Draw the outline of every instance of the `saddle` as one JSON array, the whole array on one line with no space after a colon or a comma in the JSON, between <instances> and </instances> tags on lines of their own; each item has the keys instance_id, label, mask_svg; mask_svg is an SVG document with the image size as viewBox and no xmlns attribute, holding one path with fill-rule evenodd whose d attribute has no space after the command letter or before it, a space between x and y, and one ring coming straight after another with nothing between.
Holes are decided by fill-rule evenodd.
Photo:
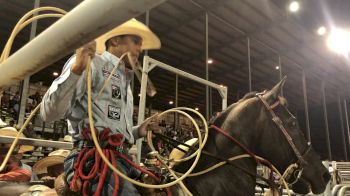
<instances>
[{"instance_id":1,"label":"saddle","mask_svg":"<svg viewBox=\"0 0 350 196\"><path fill-rule=\"evenodd\" d=\"M180 160L185 157L187 153L184 152L176 148L174 148L171 152L169 156L169 159L172 160ZM188 145L191 146L195 146L198 142L198 138L193 138L189 140L184 143ZM189 152L189 148L183 145L178 145L177 147L187 152ZM170 166L171 167L175 166L178 163L176 162L172 162Z\"/></svg>"}]
</instances>

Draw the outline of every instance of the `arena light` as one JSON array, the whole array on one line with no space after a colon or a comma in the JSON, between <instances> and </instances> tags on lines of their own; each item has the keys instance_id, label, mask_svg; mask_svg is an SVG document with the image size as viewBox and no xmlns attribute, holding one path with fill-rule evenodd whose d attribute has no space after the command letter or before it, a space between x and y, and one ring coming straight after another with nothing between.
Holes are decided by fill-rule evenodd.
<instances>
[{"instance_id":1,"label":"arena light","mask_svg":"<svg viewBox=\"0 0 350 196\"><path fill-rule=\"evenodd\" d=\"M213 63L213 59L208 59L207 63L208 61L208 64L212 64Z\"/></svg>"},{"instance_id":2,"label":"arena light","mask_svg":"<svg viewBox=\"0 0 350 196\"><path fill-rule=\"evenodd\" d=\"M58 76L59 75L58 72L53 72L54 77L55 76Z\"/></svg>"},{"instance_id":3,"label":"arena light","mask_svg":"<svg viewBox=\"0 0 350 196\"><path fill-rule=\"evenodd\" d=\"M318 35L322 36L323 35L325 34L327 30L326 29L324 26L320 26L322 27L319 27L317 31Z\"/></svg>"},{"instance_id":4,"label":"arena light","mask_svg":"<svg viewBox=\"0 0 350 196\"><path fill-rule=\"evenodd\" d=\"M141 94L141 93L139 93L138 95L140 98Z\"/></svg>"},{"instance_id":5,"label":"arena light","mask_svg":"<svg viewBox=\"0 0 350 196\"><path fill-rule=\"evenodd\" d=\"M173 105L174 102L173 101L169 101L169 104L172 105Z\"/></svg>"},{"instance_id":6,"label":"arena light","mask_svg":"<svg viewBox=\"0 0 350 196\"><path fill-rule=\"evenodd\" d=\"M275 69L278 70L281 68L278 66L276 66Z\"/></svg>"},{"instance_id":7,"label":"arena light","mask_svg":"<svg viewBox=\"0 0 350 196\"><path fill-rule=\"evenodd\" d=\"M199 111L199 108L197 107L194 109L197 111Z\"/></svg>"},{"instance_id":8,"label":"arena light","mask_svg":"<svg viewBox=\"0 0 350 196\"><path fill-rule=\"evenodd\" d=\"M350 50L350 32L347 31L343 29L337 28L333 28L335 29L332 29L329 36L328 35L327 44L328 48L334 52L342 55L346 56L349 54Z\"/></svg>"},{"instance_id":9,"label":"arena light","mask_svg":"<svg viewBox=\"0 0 350 196\"><path fill-rule=\"evenodd\" d=\"M289 5L289 10L292 12L297 12L299 10L300 6L299 2L297 1L292 1Z\"/></svg>"}]
</instances>

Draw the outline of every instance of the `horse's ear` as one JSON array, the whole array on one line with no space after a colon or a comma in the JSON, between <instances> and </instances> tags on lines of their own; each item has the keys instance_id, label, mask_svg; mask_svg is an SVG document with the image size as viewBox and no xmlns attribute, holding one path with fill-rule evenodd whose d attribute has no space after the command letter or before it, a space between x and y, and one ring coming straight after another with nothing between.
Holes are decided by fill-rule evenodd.
<instances>
[{"instance_id":1,"label":"horse's ear","mask_svg":"<svg viewBox=\"0 0 350 196\"><path fill-rule=\"evenodd\" d=\"M286 76L278 83L269 91L264 95L265 99L269 101L269 100L273 101L277 99L281 94L284 84L286 80L287 76Z\"/></svg>"}]
</instances>

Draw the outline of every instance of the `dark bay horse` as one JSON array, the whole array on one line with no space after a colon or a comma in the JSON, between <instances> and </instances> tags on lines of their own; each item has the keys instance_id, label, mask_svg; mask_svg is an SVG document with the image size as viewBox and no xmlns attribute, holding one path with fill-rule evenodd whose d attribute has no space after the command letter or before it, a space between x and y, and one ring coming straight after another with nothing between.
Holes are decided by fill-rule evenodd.
<instances>
[{"instance_id":1,"label":"dark bay horse","mask_svg":"<svg viewBox=\"0 0 350 196\"><path fill-rule=\"evenodd\" d=\"M270 90L264 93L259 96L255 93L248 94L243 98L230 106L214 119L212 120L212 124L223 129L230 135L236 138L250 150L259 156L263 157L271 162L282 174L290 164L297 163L302 172L299 181L291 187L295 192L306 194L310 188L315 195L323 192L330 178L329 172L322 164L319 157L312 148L307 143L303 134L299 128L297 121L287 108L287 101L280 95L284 84L285 78ZM202 196L251 195L255 195L256 176L249 174L241 169L227 164L221 167L203 175L195 177L189 177L184 180L186 185L193 194ZM226 137L217 133L211 128L209 131L209 137L204 150L222 158L227 159L236 155L245 154L245 152ZM198 164L194 172L203 170L219 162L217 159L202 154ZM238 166L255 174L257 165L255 161L251 158L245 158L233 162ZM187 169L191 165L191 161L180 163L174 170L182 172ZM286 141L288 136L292 139L290 142ZM285 129L285 134L280 128Z\"/></svg>"}]
</instances>

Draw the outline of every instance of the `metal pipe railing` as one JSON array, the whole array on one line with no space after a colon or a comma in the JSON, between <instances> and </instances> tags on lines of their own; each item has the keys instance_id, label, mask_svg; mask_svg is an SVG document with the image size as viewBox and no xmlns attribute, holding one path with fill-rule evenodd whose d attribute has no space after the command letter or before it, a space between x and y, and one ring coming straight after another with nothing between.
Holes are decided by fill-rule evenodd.
<instances>
[{"instance_id":1,"label":"metal pipe railing","mask_svg":"<svg viewBox=\"0 0 350 196\"><path fill-rule=\"evenodd\" d=\"M73 143L69 142L54 141L48 140L39 139L27 138L19 138L18 143L16 144L23 145L35 146L50 147L64 149L73 149ZM11 144L15 138L15 137L4 136L0 136L0 143L4 143Z\"/></svg>"},{"instance_id":2,"label":"metal pipe railing","mask_svg":"<svg viewBox=\"0 0 350 196\"><path fill-rule=\"evenodd\" d=\"M72 52L81 45L85 44L126 21L141 14L164 1L164 0L113 0L98 1L94 0L86 0L81 3L71 11L15 53L0 65L0 90L18 81L23 80L25 76L32 74L48 66Z\"/></svg>"}]
</instances>

